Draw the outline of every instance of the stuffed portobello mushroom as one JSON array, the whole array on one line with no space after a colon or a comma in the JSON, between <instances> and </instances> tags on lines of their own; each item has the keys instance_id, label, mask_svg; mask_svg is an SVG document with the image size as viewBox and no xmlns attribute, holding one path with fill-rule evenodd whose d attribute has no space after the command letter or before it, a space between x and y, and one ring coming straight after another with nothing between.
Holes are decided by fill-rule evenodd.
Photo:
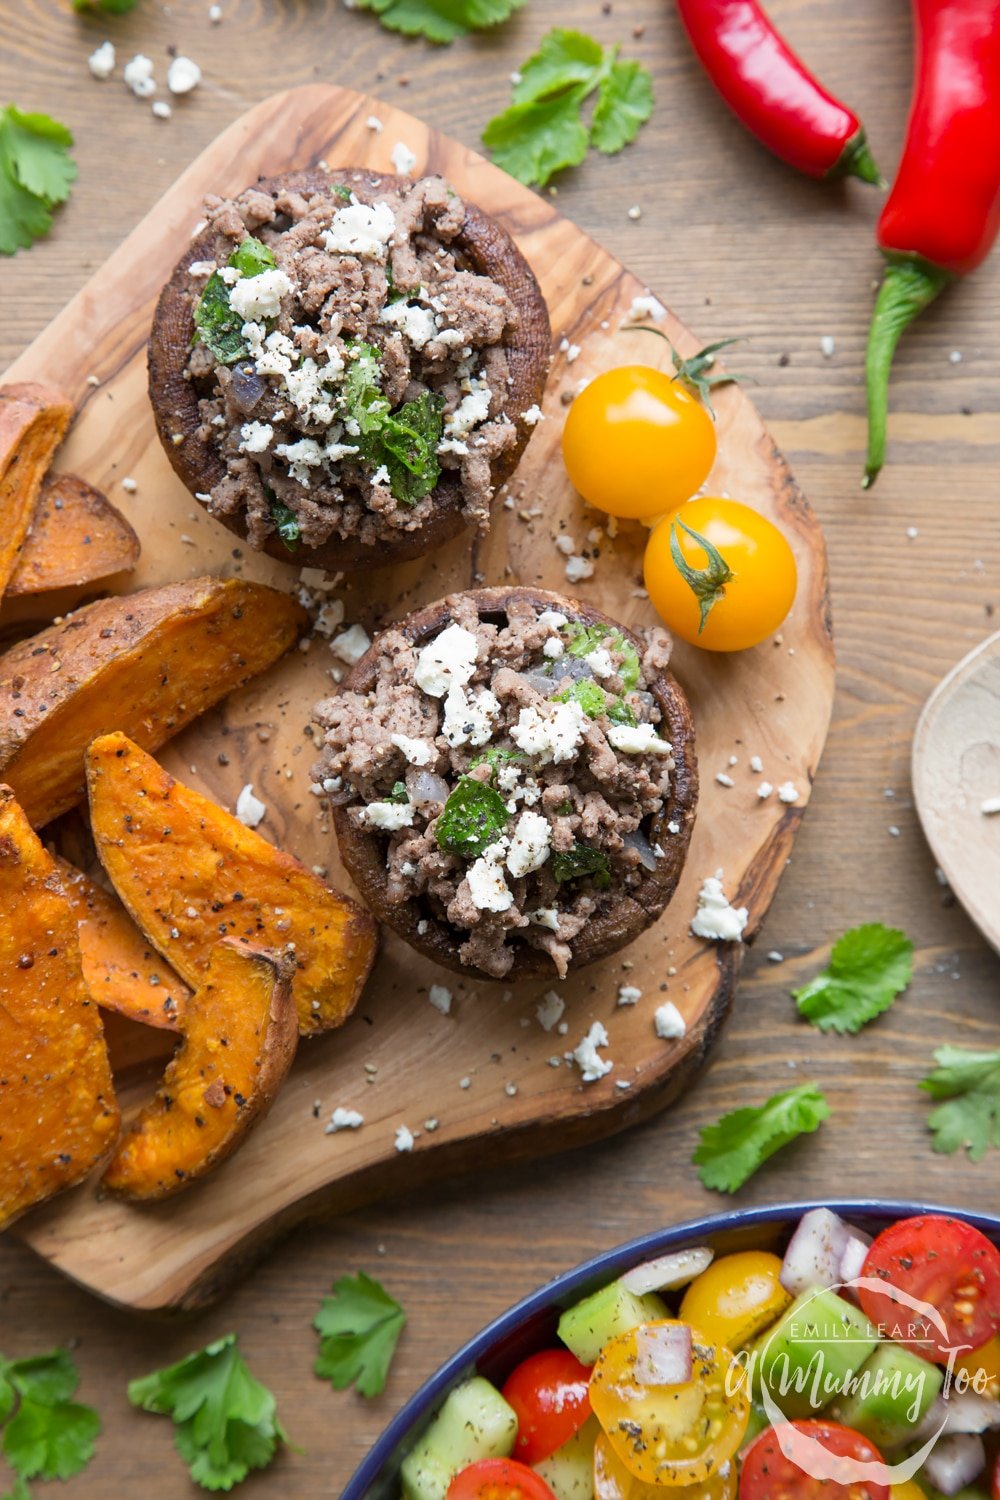
<instances>
[{"instance_id":1,"label":"stuffed portobello mushroom","mask_svg":"<svg viewBox=\"0 0 1000 1500\"><path fill-rule=\"evenodd\" d=\"M425 553L470 525L486 529L494 491L514 469L537 421L551 346L547 309L531 270L509 235L480 209L460 199L440 176L416 180L355 170L314 169L262 181L231 200L208 198L205 227L179 263L157 302L149 348L149 389L159 434L174 470L208 511L257 549L282 559L334 570L386 565Z\"/></svg>"},{"instance_id":2,"label":"stuffed portobello mushroom","mask_svg":"<svg viewBox=\"0 0 1000 1500\"><path fill-rule=\"evenodd\" d=\"M426 607L381 634L346 677L341 693L317 705L314 716L324 732L324 753L316 771L318 787L330 800L344 864L373 912L416 948L448 967L497 979L562 975L624 946L657 920L673 894L686 856L698 798L693 729L687 700L667 670L671 640L659 627L641 638L595 609L547 591L514 587L468 590Z\"/></svg>"}]
</instances>

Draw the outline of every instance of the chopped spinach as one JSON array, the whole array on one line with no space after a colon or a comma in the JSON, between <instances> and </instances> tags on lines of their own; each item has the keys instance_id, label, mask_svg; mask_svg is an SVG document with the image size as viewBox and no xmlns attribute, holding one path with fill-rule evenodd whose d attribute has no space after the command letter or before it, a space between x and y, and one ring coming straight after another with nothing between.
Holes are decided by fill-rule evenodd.
<instances>
[{"instance_id":1,"label":"chopped spinach","mask_svg":"<svg viewBox=\"0 0 1000 1500\"><path fill-rule=\"evenodd\" d=\"M523 762L526 758L523 752L499 746L491 746L481 754L476 756L470 763L470 770L484 764L489 764L495 774L501 764Z\"/></svg>"},{"instance_id":2,"label":"chopped spinach","mask_svg":"<svg viewBox=\"0 0 1000 1500\"><path fill-rule=\"evenodd\" d=\"M576 842L570 851L553 851L549 866L556 881L561 882L589 876L597 889L607 889L612 884L608 858L604 852L584 843Z\"/></svg>"},{"instance_id":3,"label":"chopped spinach","mask_svg":"<svg viewBox=\"0 0 1000 1500\"><path fill-rule=\"evenodd\" d=\"M625 698L621 697L612 701L607 710L607 716L612 723L634 727L638 724L637 716Z\"/></svg>"},{"instance_id":4,"label":"chopped spinach","mask_svg":"<svg viewBox=\"0 0 1000 1500\"><path fill-rule=\"evenodd\" d=\"M409 804L409 795L404 782L396 781L386 800L392 803Z\"/></svg>"},{"instance_id":5,"label":"chopped spinach","mask_svg":"<svg viewBox=\"0 0 1000 1500\"><path fill-rule=\"evenodd\" d=\"M634 646L622 637L616 634L612 644L614 649L621 655L622 661L618 674L627 691L635 688L639 680L640 672L640 663L638 654Z\"/></svg>"},{"instance_id":6,"label":"chopped spinach","mask_svg":"<svg viewBox=\"0 0 1000 1500\"><path fill-rule=\"evenodd\" d=\"M560 628L569 637L566 646L568 654L576 658L584 658L600 646L609 632L609 627L599 623L589 626L584 625L581 621L573 620Z\"/></svg>"},{"instance_id":7,"label":"chopped spinach","mask_svg":"<svg viewBox=\"0 0 1000 1500\"><path fill-rule=\"evenodd\" d=\"M207 345L220 363L231 365L247 353L242 334L243 320L229 308L230 289L217 269L208 279L194 312L197 338ZM266 245L249 236L229 257L228 265L241 271L246 278L251 278L276 265L274 255Z\"/></svg>"},{"instance_id":8,"label":"chopped spinach","mask_svg":"<svg viewBox=\"0 0 1000 1500\"><path fill-rule=\"evenodd\" d=\"M554 701L560 702L575 701L589 718L597 718L607 711L607 697L599 685L591 678L576 680L570 688L555 696Z\"/></svg>"},{"instance_id":9,"label":"chopped spinach","mask_svg":"<svg viewBox=\"0 0 1000 1500\"><path fill-rule=\"evenodd\" d=\"M569 621L561 630L568 634L567 651L570 656L583 659L602 644L620 656L622 662L617 672L626 688L630 690L638 684L640 670L639 656L634 646L619 633L600 623L588 626L579 621Z\"/></svg>"},{"instance_id":10,"label":"chopped spinach","mask_svg":"<svg viewBox=\"0 0 1000 1500\"><path fill-rule=\"evenodd\" d=\"M286 549L293 554L297 549L301 539L300 525L295 513L275 496L271 491L266 489L270 510L278 535Z\"/></svg>"},{"instance_id":11,"label":"chopped spinach","mask_svg":"<svg viewBox=\"0 0 1000 1500\"><path fill-rule=\"evenodd\" d=\"M455 788L450 794L436 825L436 837L439 847L447 852L466 858L476 858L499 838L509 819L507 808L499 793L490 786L469 776L461 776Z\"/></svg>"},{"instance_id":12,"label":"chopped spinach","mask_svg":"<svg viewBox=\"0 0 1000 1500\"><path fill-rule=\"evenodd\" d=\"M392 408L380 390L381 372L378 348L359 340L349 345L347 366L340 389L340 405L345 419L356 424L362 437L377 432Z\"/></svg>"},{"instance_id":13,"label":"chopped spinach","mask_svg":"<svg viewBox=\"0 0 1000 1500\"><path fill-rule=\"evenodd\" d=\"M433 490L440 476L437 448L443 432L443 397L425 390L416 400L405 403L394 412L381 390L381 373L378 348L358 341L352 348L340 395L341 408L350 432L352 422L357 428L362 456L376 470L384 465L390 475L390 491L401 504L413 505Z\"/></svg>"},{"instance_id":14,"label":"chopped spinach","mask_svg":"<svg viewBox=\"0 0 1000 1500\"><path fill-rule=\"evenodd\" d=\"M241 272L244 278L251 279L267 270L274 269L277 264L272 250L254 237L247 237L229 257L229 265Z\"/></svg>"}]
</instances>

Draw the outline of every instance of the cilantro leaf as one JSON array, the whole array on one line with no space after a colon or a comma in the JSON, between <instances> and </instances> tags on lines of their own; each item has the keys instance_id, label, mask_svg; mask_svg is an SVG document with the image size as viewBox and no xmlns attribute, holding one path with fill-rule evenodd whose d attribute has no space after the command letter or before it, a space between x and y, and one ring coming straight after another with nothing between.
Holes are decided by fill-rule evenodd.
<instances>
[{"instance_id":1,"label":"cilantro leaf","mask_svg":"<svg viewBox=\"0 0 1000 1500\"><path fill-rule=\"evenodd\" d=\"M525 762L526 757L524 752L500 746L490 746L484 751L474 757L470 762L470 770L484 763L489 764L494 775L502 764Z\"/></svg>"},{"instance_id":2,"label":"cilantro leaf","mask_svg":"<svg viewBox=\"0 0 1000 1500\"><path fill-rule=\"evenodd\" d=\"M555 696L554 701L560 702L575 701L586 715L591 718L597 718L607 711L607 699L605 693L592 678L576 680L570 688Z\"/></svg>"},{"instance_id":3,"label":"cilantro leaf","mask_svg":"<svg viewBox=\"0 0 1000 1500\"><path fill-rule=\"evenodd\" d=\"M293 553L297 550L301 537L301 529L298 519L293 511L281 501L265 486L265 491L269 501L269 508L279 537L288 552Z\"/></svg>"},{"instance_id":4,"label":"cilantro leaf","mask_svg":"<svg viewBox=\"0 0 1000 1500\"><path fill-rule=\"evenodd\" d=\"M360 1395L372 1397L382 1393L399 1337L406 1322L406 1316L401 1307L377 1281L360 1271L356 1277L345 1277L334 1283L333 1296L324 1298L313 1324L321 1336L320 1352L314 1367L317 1376L330 1380L335 1389L343 1389L353 1382Z\"/></svg>"},{"instance_id":5,"label":"cilantro leaf","mask_svg":"<svg viewBox=\"0 0 1000 1500\"><path fill-rule=\"evenodd\" d=\"M217 269L208 279L194 311L197 338L207 345L220 363L231 364L243 357L247 352L242 333L243 319L230 309L230 289ZM253 237L248 237L230 255L228 264L250 279L275 266L275 258L269 248Z\"/></svg>"},{"instance_id":6,"label":"cilantro leaf","mask_svg":"<svg viewBox=\"0 0 1000 1500\"><path fill-rule=\"evenodd\" d=\"M638 724L637 716L625 698L617 698L608 706L607 715L612 723L634 727Z\"/></svg>"},{"instance_id":7,"label":"cilantro leaf","mask_svg":"<svg viewBox=\"0 0 1000 1500\"><path fill-rule=\"evenodd\" d=\"M504 800L493 787L464 774L450 794L436 823L435 834L438 845L446 852L470 859L478 857L499 838L509 819L509 814Z\"/></svg>"},{"instance_id":8,"label":"cilantro leaf","mask_svg":"<svg viewBox=\"0 0 1000 1500\"><path fill-rule=\"evenodd\" d=\"M927 1124L933 1135L933 1150L943 1154L953 1154L960 1149L966 1149L972 1162L979 1161L990 1147L1000 1147L1000 1050L982 1052L946 1045L933 1053L937 1068L918 1085L936 1100L944 1101L927 1116Z\"/></svg>"},{"instance_id":9,"label":"cilantro leaf","mask_svg":"<svg viewBox=\"0 0 1000 1500\"><path fill-rule=\"evenodd\" d=\"M607 889L611 884L611 874L607 856L603 851L581 842L576 842L570 851L553 851L549 868L558 883L588 876L592 878L594 886L599 889Z\"/></svg>"},{"instance_id":10,"label":"cilantro leaf","mask_svg":"<svg viewBox=\"0 0 1000 1500\"><path fill-rule=\"evenodd\" d=\"M876 922L850 929L834 944L828 967L807 984L792 992L800 1014L823 1031L855 1034L866 1024L888 1009L911 981L913 969L913 945L903 932Z\"/></svg>"},{"instance_id":11,"label":"cilantro leaf","mask_svg":"<svg viewBox=\"0 0 1000 1500\"><path fill-rule=\"evenodd\" d=\"M13 1500L28 1496L27 1479L67 1479L89 1464L101 1424L95 1410L71 1400L80 1379L73 1357L65 1349L56 1349L42 1355L9 1361L0 1358L0 1422L3 1426L2 1453L18 1477L10 1494Z\"/></svg>"},{"instance_id":12,"label":"cilantro leaf","mask_svg":"<svg viewBox=\"0 0 1000 1500\"><path fill-rule=\"evenodd\" d=\"M520 68L511 106L489 121L481 137L496 163L525 184L544 186L558 170L581 163L590 145L606 154L615 154L632 141L653 110L652 80L647 69L636 60L619 61L619 47L607 48L581 32L556 27L544 37L538 50ZM584 118L584 104L596 92L597 98L590 124Z\"/></svg>"},{"instance_id":13,"label":"cilantro leaf","mask_svg":"<svg viewBox=\"0 0 1000 1500\"><path fill-rule=\"evenodd\" d=\"M128 13L135 7L137 0L73 0L73 7L76 12L83 13L90 11L97 11L114 15L122 15Z\"/></svg>"},{"instance_id":14,"label":"cilantro leaf","mask_svg":"<svg viewBox=\"0 0 1000 1500\"><path fill-rule=\"evenodd\" d=\"M389 803L405 804L409 804L409 795L405 783L401 781L396 781L386 799Z\"/></svg>"},{"instance_id":15,"label":"cilantro leaf","mask_svg":"<svg viewBox=\"0 0 1000 1500\"><path fill-rule=\"evenodd\" d=\"M805 1084L774 1095L761 1106L740 1108L723 1116L718 1122L703 1128L692 1160L700 1169L699 1176L706 1187L725 1192L735 1192L778 1150L802 1134L814 1132L831 1113L826 1098L815 1084Z\"/></svg>"},{"instance_id":16,"label":"cilantro leaf","mask_svg":"<svg viewBox=\"0 0 1000 1500\"><path fill-rule=\"evenodd\" d=\"M242 273L245 278L250 279L276 267L276 259L269 247L254 237L248 235L229 257L229 265Z\"/></svg>"},{"instance_id":17,"label":"cilantro leaf","mask_svg":"<svg viewBox=\"0 0 1000 1500\"><path fill-rule=\"evenodd\" d=\"M71 1399L79 1383L79 1377L75 1363L70 1353L64 1349L58 1348L48 1353L11 1362L2 1366L3 1376L19 1395L43 1405L52 1406Z\"/></svg>"},{"instance_id":18,"label":"cilantro leaf","mask_svg":"<svg viewBox=\"0 0 1000 1500\"><path fill-rule=\"evenodd\" d=\"M235 1335L229 1335L167 1367L128 1384L129 1402L149 1412L170 1415L176 1426L175 1443L195 1482L208 1490L227 1490L243 1480L251 1469L267 1467L286 1438L277 1417L275 1400L270 1391L252 1376L241 1355Z\"/></svg>"},{"instance_id":19,"label":"cilantro leaf","mask_svg":"<svg viewBox=\"0 0 1000 1500\"><path fill-rule=\"evenodd\" d=\"M67 128L46 115L22 112L9 104L0 114L0 254L12 255L20 248L27 248L38 238L48 232L52 222L51 208L66 199L77 174L76 165L67 153L74 140Z\"/></svg>"},{"instance_id":20,"label":"cilantro leaf","mask_svg":"<svg viewBox=\"0 0 1000 1500\"><path fill-rule=\"evenodd\" d=\"M390 474L390 490L395 498L405 504L415 504L434 489L440 477L440 466L436 450L442 438L444 398L425 389L416 399L401 405L396 412L386 417L375 443L364 445L363 450L376 467L384 464Z\"/></svg>"},{"instance_id":21,"label":"cilantro leaf","mask_svg":"<svg viewBox=\"0 0 1000 1500\"><path fill-rule=\"evenodd\" d=\"M354 342L349 347L349 358L340 389L340 401L343 412L349 422L355 422L362 436L376 432L390 409L390 404L380 391L381 373L379 350L375 346L362 342Z\"/></svg>"},{"instance_id":22,"label":"cilantro leaf","mask_svg":"<svg viewBox=\"0 0 1000 1500\"><path fill-rule=\"evenodd\" d=\"M384 27L410 35L421 35L433 42L448 43L472 30L486 29L507 20L513 12L525 4L527 0L357 0L356 8L375 12Z\"/></svg>"}]
</instances>

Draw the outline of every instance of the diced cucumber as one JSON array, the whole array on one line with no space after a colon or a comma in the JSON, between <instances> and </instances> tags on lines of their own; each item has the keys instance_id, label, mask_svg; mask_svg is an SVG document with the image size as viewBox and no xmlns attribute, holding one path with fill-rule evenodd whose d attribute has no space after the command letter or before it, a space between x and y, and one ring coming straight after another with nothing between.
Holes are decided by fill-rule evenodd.
<instances>
[{"instance_id":1,"label":"diced cucumber","mask_svg":"<svg viewBox=\"0 0 1000 1500\"><path fill-rule=\"evenodd\" d=\"M533 1466L537 1474L543 1478L558 1500L594 1500L594 1449L600 1426L595 1416L591 1416L575 1436L546 1459Z\"/></svg>"},{"instance_id":2,"label":"diced cucumber","mask_svg":"<svg viewBox=\"0 0 1000 1500\"><path fill-rule=\"evenodd\" d=\"M848 1377L858 1371L879 1343L877 1331L860 1310L830 1290L805 1292L791 1304L777 1324L757 1342L757 1372L772 1399L789 1418L810 1417L829 1405L845 1387Z\"/></svg>"},{"instance_id":3,"label":"diced cucumber","mask_svg":"<svg viewBox=\"0 0 1000 1500\"><path fill-rule=\"evenodd\" d=\"M654 1293L639 1296L627 1290L620 1281L615 1281L564 1312L559 1321L558 1336L582 1364L591 1365L596 1361L603 1347L615 1337L627 1332L643 1323L667 1318L671 1315L662 1299Z\"/></svg>"},{"instance_id":4,"label":"diced cucumber","mask_svg":"<svg viewBox=\"0 0 1000 1500\"><path fill-rule=\"evenodd\" d=\"M869 1437L880 1448L891 1448L908 1439L944 1386L942 1371L898 1344L881 1343L858 1373L859 1390L835 1400L832 1411L837 1420Z\"/></svg>"},{"instance_id":5,"label":"diced cucumber","mask_svg":"<svg viewBox=\"0 0 1000 1500\"><path fill-rule=\"evenodd\" d=\"M401 1470L403 1500L444 1500L451 1480L465 1467L481 1459L511 1456L517 1436L517 1419L515 1413L497 1390L485 1379L477 1376L453 1390L420 1440L404 1461Z\"/></svg>"}]
</instances>

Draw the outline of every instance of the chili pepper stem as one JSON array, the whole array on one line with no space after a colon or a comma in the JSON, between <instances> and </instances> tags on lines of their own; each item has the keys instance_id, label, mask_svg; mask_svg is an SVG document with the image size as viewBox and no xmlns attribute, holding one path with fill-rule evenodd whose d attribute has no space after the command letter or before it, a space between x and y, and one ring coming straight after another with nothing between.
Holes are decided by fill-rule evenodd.
<instances>
[{"instance_id":1,"label":"chili pepper stem","mask_svg":"<svg viewBox=\"0 0 1000 1500\"><path fill-rule=\"evenodd\" d=\"M877 297L869 334L866 359L866 375L868 418L868 438L867 455L862 487L867 490L873 485L884 462L886 446L889 378L894 355L902 332L937 296L952 279L951 274L924 261L901 259L889 262Z\"/></svg>"},{"instance_id":2,"label":"chili pepper stem","mask_svg":"<svg viewBox=\"0 0 1000 1500\"><path fill-rule=\"evenodd\" d=\"M847 143L842 153L828 175L832 179L854 176L871 185L884 189L888 186L870 149L865 131L862 127Z\"/></svg>"}]
</instances>

